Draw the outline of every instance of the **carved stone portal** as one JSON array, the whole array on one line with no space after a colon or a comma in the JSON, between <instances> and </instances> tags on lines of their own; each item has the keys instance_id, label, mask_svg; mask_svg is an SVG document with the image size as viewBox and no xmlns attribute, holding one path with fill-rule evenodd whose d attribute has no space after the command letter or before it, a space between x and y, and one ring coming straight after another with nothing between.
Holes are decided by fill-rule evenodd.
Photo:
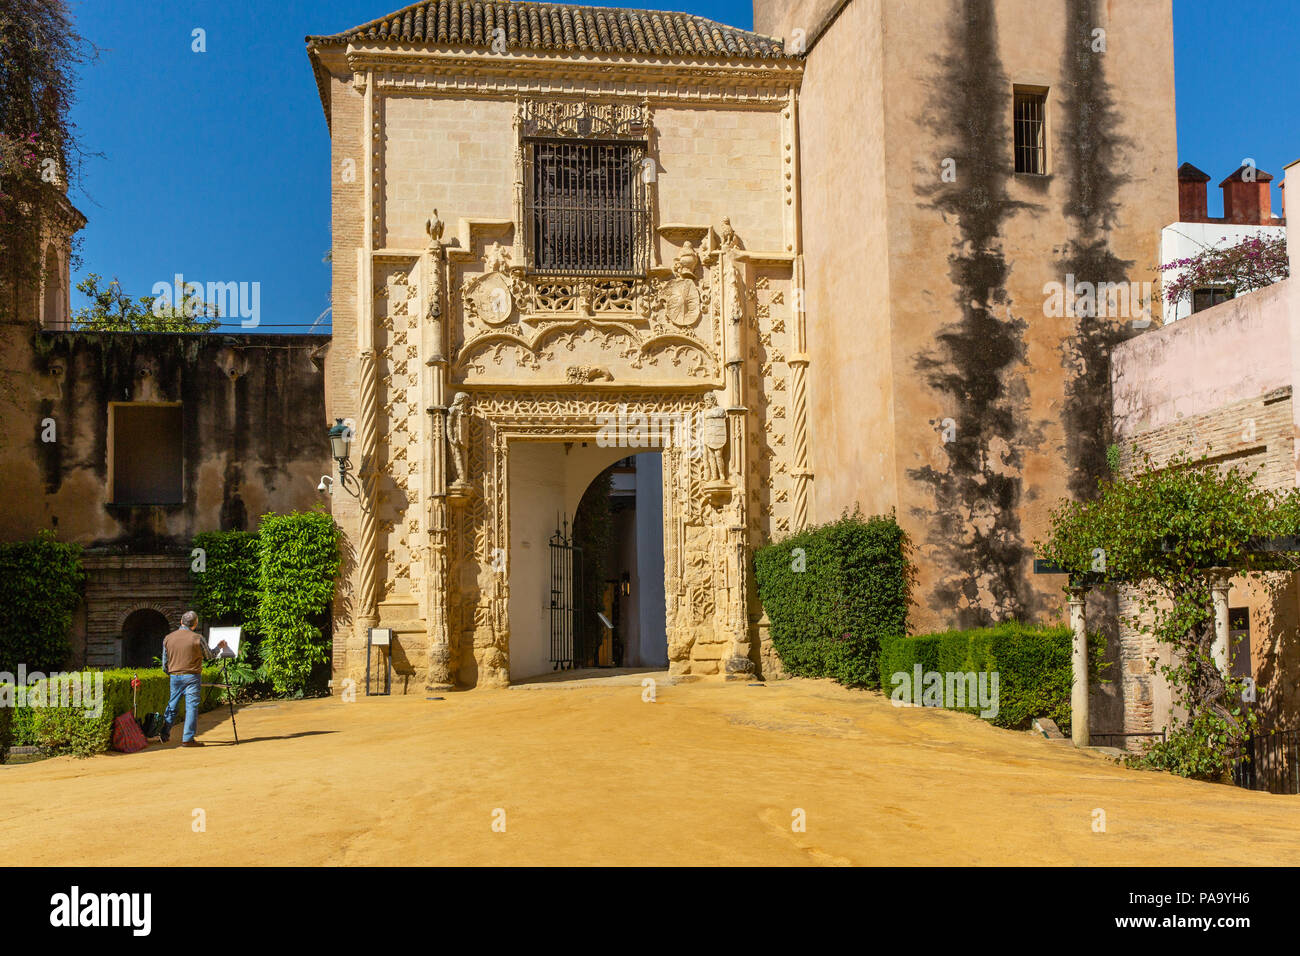
<instances>
[{"instance_id":1,"label":"carved stone portal","mask_svg":"<svg viewBox=\"0 0 1300 956\"><path fill-rule=\"evenodd\" d=\"M417 265L394 261L381 272L373 379L374 434L381 468L377 527L358 540L359 560L373 571L380 622L424 619L426 678L430 685L494 686L510 681L510 444L519 441L599 443L609 422L628 422L627 433L657 430L658 439L630 448L661 451L666 645L673 674L747 674L752 600L746 549L771 534L790 530L792 478L801 461L797 433L790 433L787 391L800 387L789 365L792 278L788 263L744 257L734 233L723 228L721 246L699 249L687 238L667 267L636 277L570 277L533 274L512 262L511 247L493 241L461 248L440 244ZM744 408L729 400L741 375L752 390ZM724 381L724 352L742 340L749 344L726 357L735 363ZM436 216L430 220L430 239L438 243Z\"/></svg>"}]
</instances>

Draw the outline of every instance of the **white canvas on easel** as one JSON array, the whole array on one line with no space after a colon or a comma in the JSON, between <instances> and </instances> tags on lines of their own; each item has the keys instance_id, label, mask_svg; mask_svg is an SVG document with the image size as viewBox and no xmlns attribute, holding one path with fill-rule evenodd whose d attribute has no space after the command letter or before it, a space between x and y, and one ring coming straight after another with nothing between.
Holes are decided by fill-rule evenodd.
<instances>
[{"instance_id":1,"label":"white canvas on easel","mask_svg":"<svg viewBox=\"0 0 1300 956\"><path fill-rule=\"evenodd\" d=\"M209 629L208 642L209 649L215 653L218 658L232 658L237 657L239 648L242 627L213 627ZM217 645L223 641L228 645L226 650L218 650Z\"/></svg>"}]
</instances>

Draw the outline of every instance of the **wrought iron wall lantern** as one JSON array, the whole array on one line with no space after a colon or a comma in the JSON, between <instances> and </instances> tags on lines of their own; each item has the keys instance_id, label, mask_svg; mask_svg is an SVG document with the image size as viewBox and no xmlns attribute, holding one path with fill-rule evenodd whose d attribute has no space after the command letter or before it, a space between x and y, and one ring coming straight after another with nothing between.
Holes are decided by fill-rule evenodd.
<instances>
[{"instance_id":1,"label":"wrought iron wall lantern","mask_svg":"<svg viewBox=\"0 0 1300 956\"><path fill-rule=\"evenodd\" d=\"M340 418L336 418L334 425L329 428L327 434L331 449L331 455L337 463L339 477L338 481L341 487L360 502L365 511L365 502L362 496L363 486L352 473L350 458L350 452L353 429ZM317 488L319 492L331 493L334 480L328 474L321 478Z\"/></svg>"}]
</instances>

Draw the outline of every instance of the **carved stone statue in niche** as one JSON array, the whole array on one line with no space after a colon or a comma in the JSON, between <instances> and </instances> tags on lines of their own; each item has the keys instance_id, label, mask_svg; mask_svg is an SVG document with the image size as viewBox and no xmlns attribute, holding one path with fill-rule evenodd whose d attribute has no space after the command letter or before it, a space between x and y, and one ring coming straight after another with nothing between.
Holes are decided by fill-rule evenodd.
<instances>
[{"instance_id":1,"label":"carved stone statue in niche","mask_svg":"<svg viewBox=\"0 0 1300 956\"><path fill-rule=\"evenodd\" d=\"M711 391L705 398L705 410L702 414L701 442L705 458L706 481L712 484L724 483L726 479L726 469L725 456L728 443L726 410L718 405L716 397Z\"/></svg>"},{"instance_id":2,"label":"carved stone statue in niche","mask_svg":"<svg viewBox=\"0 0 1300 956\"><path fill-rule=\"evenodd\" d=\"M447 438L452 461L456 474L453 486L458 489L468 488L467 451L470 409L468 393L458 391L447 411Z\"/></svg>"}]
</instances>

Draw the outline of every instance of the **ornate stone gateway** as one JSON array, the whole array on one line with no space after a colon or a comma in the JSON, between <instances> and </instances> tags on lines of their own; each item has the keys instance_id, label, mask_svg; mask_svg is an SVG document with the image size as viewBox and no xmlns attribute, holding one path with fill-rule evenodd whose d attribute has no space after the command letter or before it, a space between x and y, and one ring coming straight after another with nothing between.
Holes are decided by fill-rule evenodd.
<instances>
[{"instance_id":1,"label":"ornate stone gateway","mask_svg":"<svg viewBox=\"0 0 1300 956\"><path fill-rule=\"evenodd\" d=\"M557 130L571 137L590 130L606 143L645 139L654 119L645 104L550 103L542 107L524 99L517 105L516 211L512 221L461 219L452 237L435 211L426 224L427 244L423 251L377 250L373 256L374 320L360 322L357 436L363 487L375 506L359 513L351 619L359 636L376 623L394 627L401 653L394 659L432 688L503 685L526 674L511 667L511 588L523 579L511 529L511 502L527 498L538 478L509 466L511 450L525 444L616 450L616 458L651 450L661 452L667 659L672 673L749 677L759 668L760 610L749 577L749 548L807 521L808 479L802 314L794 307L800 262L796 253L748 251L727 218L716 224L657 224L655 183L645 181L631 199L646 215L622 217L622 195L598 195L627 158L574 160L568 152L528 148ZM595 199L606 204L611 229L595 218L575 230L550 193L535 204L537 192L577 189L579 213ZM546 244L544 261L585 262L564 250L574 234L597 250L600 268L568 271L539 268L534 244ZM541 538L526 560L545 569Z\"/></svg>"}]
</instances>

